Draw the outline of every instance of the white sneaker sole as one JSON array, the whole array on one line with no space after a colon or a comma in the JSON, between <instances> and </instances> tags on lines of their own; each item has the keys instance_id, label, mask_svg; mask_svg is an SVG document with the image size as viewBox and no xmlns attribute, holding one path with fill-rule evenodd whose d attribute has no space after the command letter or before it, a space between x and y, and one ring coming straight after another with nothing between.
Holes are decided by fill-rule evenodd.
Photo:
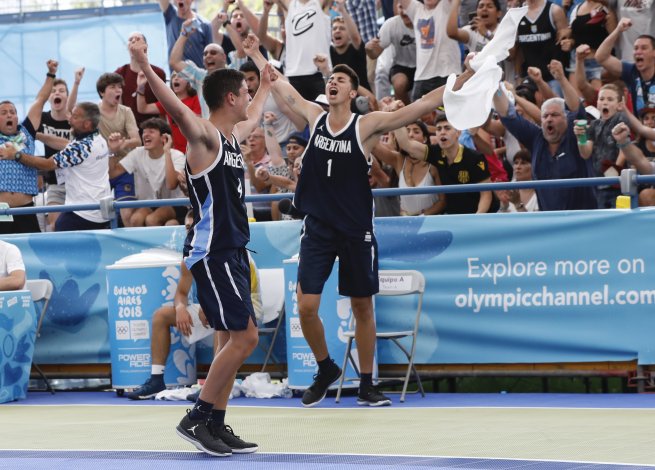
<instances>
[{"instance_id":1,"label":"white sneaker sole","mask_svg":"<svg viewBox=\"0 0 655 470\"><path fill-rule=\"evenodd\" d=\"M181 438L195 446L197 449L202 451L210 455L220 457L228 457L232 455L232 453L221 453L205 448L201 442L190 437L187 434L180 430L178 425L176 428L176 432Z\"/></svg>"},{"instance_id":2,"label":"white sneaker sole","mask_svg":"<svg viewBox=\"0 0 655 470\"><path fill-rule=\"evenodd\" d=\"M385 406L389 406L392 404L391 400L385 400L378 402L371 402L363 400L357 400L357 404L360 406L380 407Z\"/></svg>"},{"instance_id":3,"label":"white sneaker sole","mask_svg":"<svg viewBox=\"0 0 655 470\"><path fill-rule=\"evenodd\" d=\"M247 454L256 452L258 450L258 446L257 446L250 448L236 449L232 448L232 453L237 454Z\"/></svg>"}]
</instances>

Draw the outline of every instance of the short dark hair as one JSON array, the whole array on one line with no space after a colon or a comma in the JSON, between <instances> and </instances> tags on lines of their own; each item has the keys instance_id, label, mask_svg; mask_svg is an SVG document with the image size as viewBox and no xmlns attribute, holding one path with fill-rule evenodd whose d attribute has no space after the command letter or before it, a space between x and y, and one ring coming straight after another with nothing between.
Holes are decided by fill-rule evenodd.
<instances>
[{"instance_id":1,"label":"short dark hair","mask_svg":"<svg viewBox=\"0 0 655 470\"><path fill-rule=\"evenodd\" d=\"M96 88L100 98L104 92L109 85L118 84L124 87L124 80L122 76L116 73L111 72L102 74L98 79L96 83Z\"/></svg>"},{"instance_id":2,"label":"short dark hair","mask_svg":"<svg viewBox=\"0 0 655 470\"><path fill-rule=\"evenodd\" d=\"M8 100L4 100L0 101L0 106L1 106L5 104L11 104L14 108L16 111L16 107L15 105L12 101Z\"/></svg>"},{"instance_id":3,"label":"short dark hair","mask_svg":"<svg viewBox=\"0 0 655 470\"><path fill-rule=\"evenodd\" d=\"M437 112L436 117L435 115L434 124L432 125L436 126L439 123L444 121L448 122L448 120L447 116L445 112Z\"/></svg>"},{"instance_id":4,"label":"short dark hair","mask_svg":"<svg viewBox=\"0 0 655 470\"><path fill-rule=\"evenodd\" d=\"M516 162L516 160L521 160L526 162L532 164L532 159L531 154L528 150L522 149L515 153L514 158L513 156L513 161Z\"/></svg>"},{"instance_id":5,"label":"short dark hair","mask_svg":"<svg viewBox=\"0 0 655 470\"><path fill-rule=\"evenodd\" d=\"M643 35L639 35L636 39L646 39L650 40L651 44L651 45L655 50L655 37L651 36L653 35L645 34L641 34Z\"/></svg>"},{"instance_id":6,"label":"short dark hair","mask_svg":"<svg viewBox=\"0 0 655 470\"><path fill-rule=\"evenodd\" d=\"M67 84L65 80L60 78L56 78L53 82L53 88L58 85L64 85L64 86L68 95L69 91Z\"/></svg>"},{"instance_id":7,"label":"short dark hair","mask_svg":"<svg viewBox=\"0 0 655 470\"><path fill-rule=\"evenodd\" d=\"M258 67L252 61L248 60L240 66L239 70L245 74L247 72L253 72L257 74L258 79L260 79L260 72Z\"/></svg>"},{"instance_id":8,"label":"short dark hair","mask_svg":"<svg viewBox=\"0 0 655 470\"><path fill-rule=\"evenodd\" d=\"M203 97L210 111L213 111L222 107L226 96L230 93L239 95L242 83L245 79L244 74L240 71L229 69L217 69L207 75L203 82L202 89Z\"/></svg>"},{"instance_id":9,"label":"short dark hair","mask_svg":"<svg viewBox=\"0 0 655 470\"><path fill-rule=\"evenodd\" d=\"M82 109L85 115L85 119L92 121L94 131L98 127L101 117L100 110L97 104L90 102L81 102L76 104L76 107Z\"/></svg>"},{"instance_id":10,"label":"short dark hair","mask_svg":"<svg viewBox=\"0 0 655 470\"><path fill-rule=\"evenodd\" d=\"M351 85L353 90L357 90L359 86L359 78L355 72L352 68L345 64L337 64L332 70L332 74L337 73L342 73L347 74L351 81Z\"/></svg>"},{"instance_id":11,"label":"short dark hair","mask_svg":"<svg viewBox=\"0 0 655 470\"><path fill-rule=\"evenodd\" d=\"M494 5L497 10L497 11L502 12L502 9L499 0L493 0ZM478 6L481 0L478 0L476 3L476 10Z\"/></svg>"},{"instance_id":12,"label":"short dark hair","mask_svg":"<svg viewBox=\"0 0 655 470\"><path fill-rule=\"evenodd\" d=\"M140 129L155 129L159 130L160 134L171 134L172 132L171 128L167 122L163 119L157 117L153 117L145 120L140 125Z\"/></svg>"}]
</instances>

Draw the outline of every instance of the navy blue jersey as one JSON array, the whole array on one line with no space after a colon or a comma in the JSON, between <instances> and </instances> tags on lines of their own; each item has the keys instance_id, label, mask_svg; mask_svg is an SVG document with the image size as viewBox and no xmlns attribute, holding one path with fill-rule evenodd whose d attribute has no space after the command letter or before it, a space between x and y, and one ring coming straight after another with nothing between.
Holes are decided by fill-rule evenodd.
<instances>
[{"instance_id":1,"label":"navy blue jersey","mask_svg":"<svg viewBox=\"0 0 655 470\"><path fill-rule=\"evenodd\" d=\"M208 254L245 247L249 240L249 229L245 201L244 163L240 148L233 135L231 143L218 130L220 145L216 159L210 167L195 175L191 174L187 163L186 172L190 200L193 207L194 223L186 238L184 250L185 263L189 269Z\"/></svg>"},{"instance_id":2,"label":"navy blue jersey","mask_svg":"<svg viewBox=\"0 0 655 470\"><path fill-rule=\"evenodd\" d=\"M364 238L373 231L373 199L368 177L371 167L370 156L366 155L359 137L359 115L353 114L348 124L339 133L333 133L328 126L328 113L323 113L317 120L303 157L302 169L294 197L294 205L302 212L313 216L337 230L349 236Z\"/></svg>"}]
</instances>

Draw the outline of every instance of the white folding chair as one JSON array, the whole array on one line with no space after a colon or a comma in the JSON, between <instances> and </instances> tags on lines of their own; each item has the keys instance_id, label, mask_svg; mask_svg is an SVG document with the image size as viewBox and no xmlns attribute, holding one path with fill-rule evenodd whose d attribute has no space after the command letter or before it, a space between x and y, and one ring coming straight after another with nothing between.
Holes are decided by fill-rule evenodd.
<instances>
[{"instance_id":1,"label":"white folding chair","mask_svg":"<svg viewBox=\"0 0 655 470\"><path fill-rule=\"evenodd\" d=\"M413 327L410 329L391 331L376 331L377 340L389 340L400 349L408 361L406 372L403 377L379 377L379 380L403 380L403 386L399 401L404 402L410 377L413 373L418 388L409 393L420 392L424 397L425 395L421 380L414 364L414 358L423 298L425 287L425 279L421 272L414 270L379 270L380 288L377 297L404 296L412 295L416 296L416 310L399 312L399 316L402 315L407 318L407 322L399 322ZM358 369L354 363L351 350L355 334L352 323L349 331L344 332L344 336L348 339L342 368L345 372L349 360L354 367L355 371L359 374ZM342 373L337 392L336 401L339 401L344 381L348 379ZM405 338L412 338L409 348L400 341ZM381 299L376 299L377 304Z\"/></svg>"},{"instance_id":2,"label":"white folding chair","mask_svg":"<svg viewBox=\"0 0 655 470\"><path fill-rule=\"evenodd\" d=\"M261 291L263 311L263 317L259 330L259 336L270 336L270 341L267 348L260 342L258 345L266 355L260 372L264 372L269 360L272 359L274 363L279 363L273 352L280 328L284 320L284 312L285 314L284 302L285 292L284 273L284 269L259 269L259 282ZM275 326L266 327L265 325L275 321Z\"/></svg>"},{"instance_id":3,"label":"white folding chair","mask_svg":"<svg viewBox=\"0 0 655 470\"><path fill-rule=\"evenodd\" d=\"M40 279L36 280L26 280L26 289L30 291L32 299L35 305L41 304L41 308L40 313L37 308L38 319L36 331L36 338L40 337L40 332L42 325L53 290L53 285L51 281L47 279ZM33 366L45 382L47 390L54 394L54 392L47 378L39 366L33 362Z\"/></svg>"}]
</instances>

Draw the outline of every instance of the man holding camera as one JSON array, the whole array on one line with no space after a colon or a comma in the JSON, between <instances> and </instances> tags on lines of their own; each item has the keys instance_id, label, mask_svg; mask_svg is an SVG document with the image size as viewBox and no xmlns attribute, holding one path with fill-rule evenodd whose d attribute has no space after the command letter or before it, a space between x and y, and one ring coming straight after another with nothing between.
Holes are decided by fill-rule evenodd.
<instances>
[{"instance_id":1,"label":"man holding camera","mask_svg":"<svg viewBox=\"0 0 655 470\"><path fill-rule=\"evenodd\" d=\"M188 35L188 40L185 45L184 54L184 60L191 60L199 67L203 68L203 52L206 46L213 42L213 34L211 24L206 20L194 13L191 7L193 0L176 0L177 8L170 3L170 0L159 0L160 7L164 16L168 49L169 57L174 45L180 35ZM193 20L190 25L186 25L183 29L183 23L189 19ZM196 34L190 35L191 31Z\"/></svg>"}]
</instances>

